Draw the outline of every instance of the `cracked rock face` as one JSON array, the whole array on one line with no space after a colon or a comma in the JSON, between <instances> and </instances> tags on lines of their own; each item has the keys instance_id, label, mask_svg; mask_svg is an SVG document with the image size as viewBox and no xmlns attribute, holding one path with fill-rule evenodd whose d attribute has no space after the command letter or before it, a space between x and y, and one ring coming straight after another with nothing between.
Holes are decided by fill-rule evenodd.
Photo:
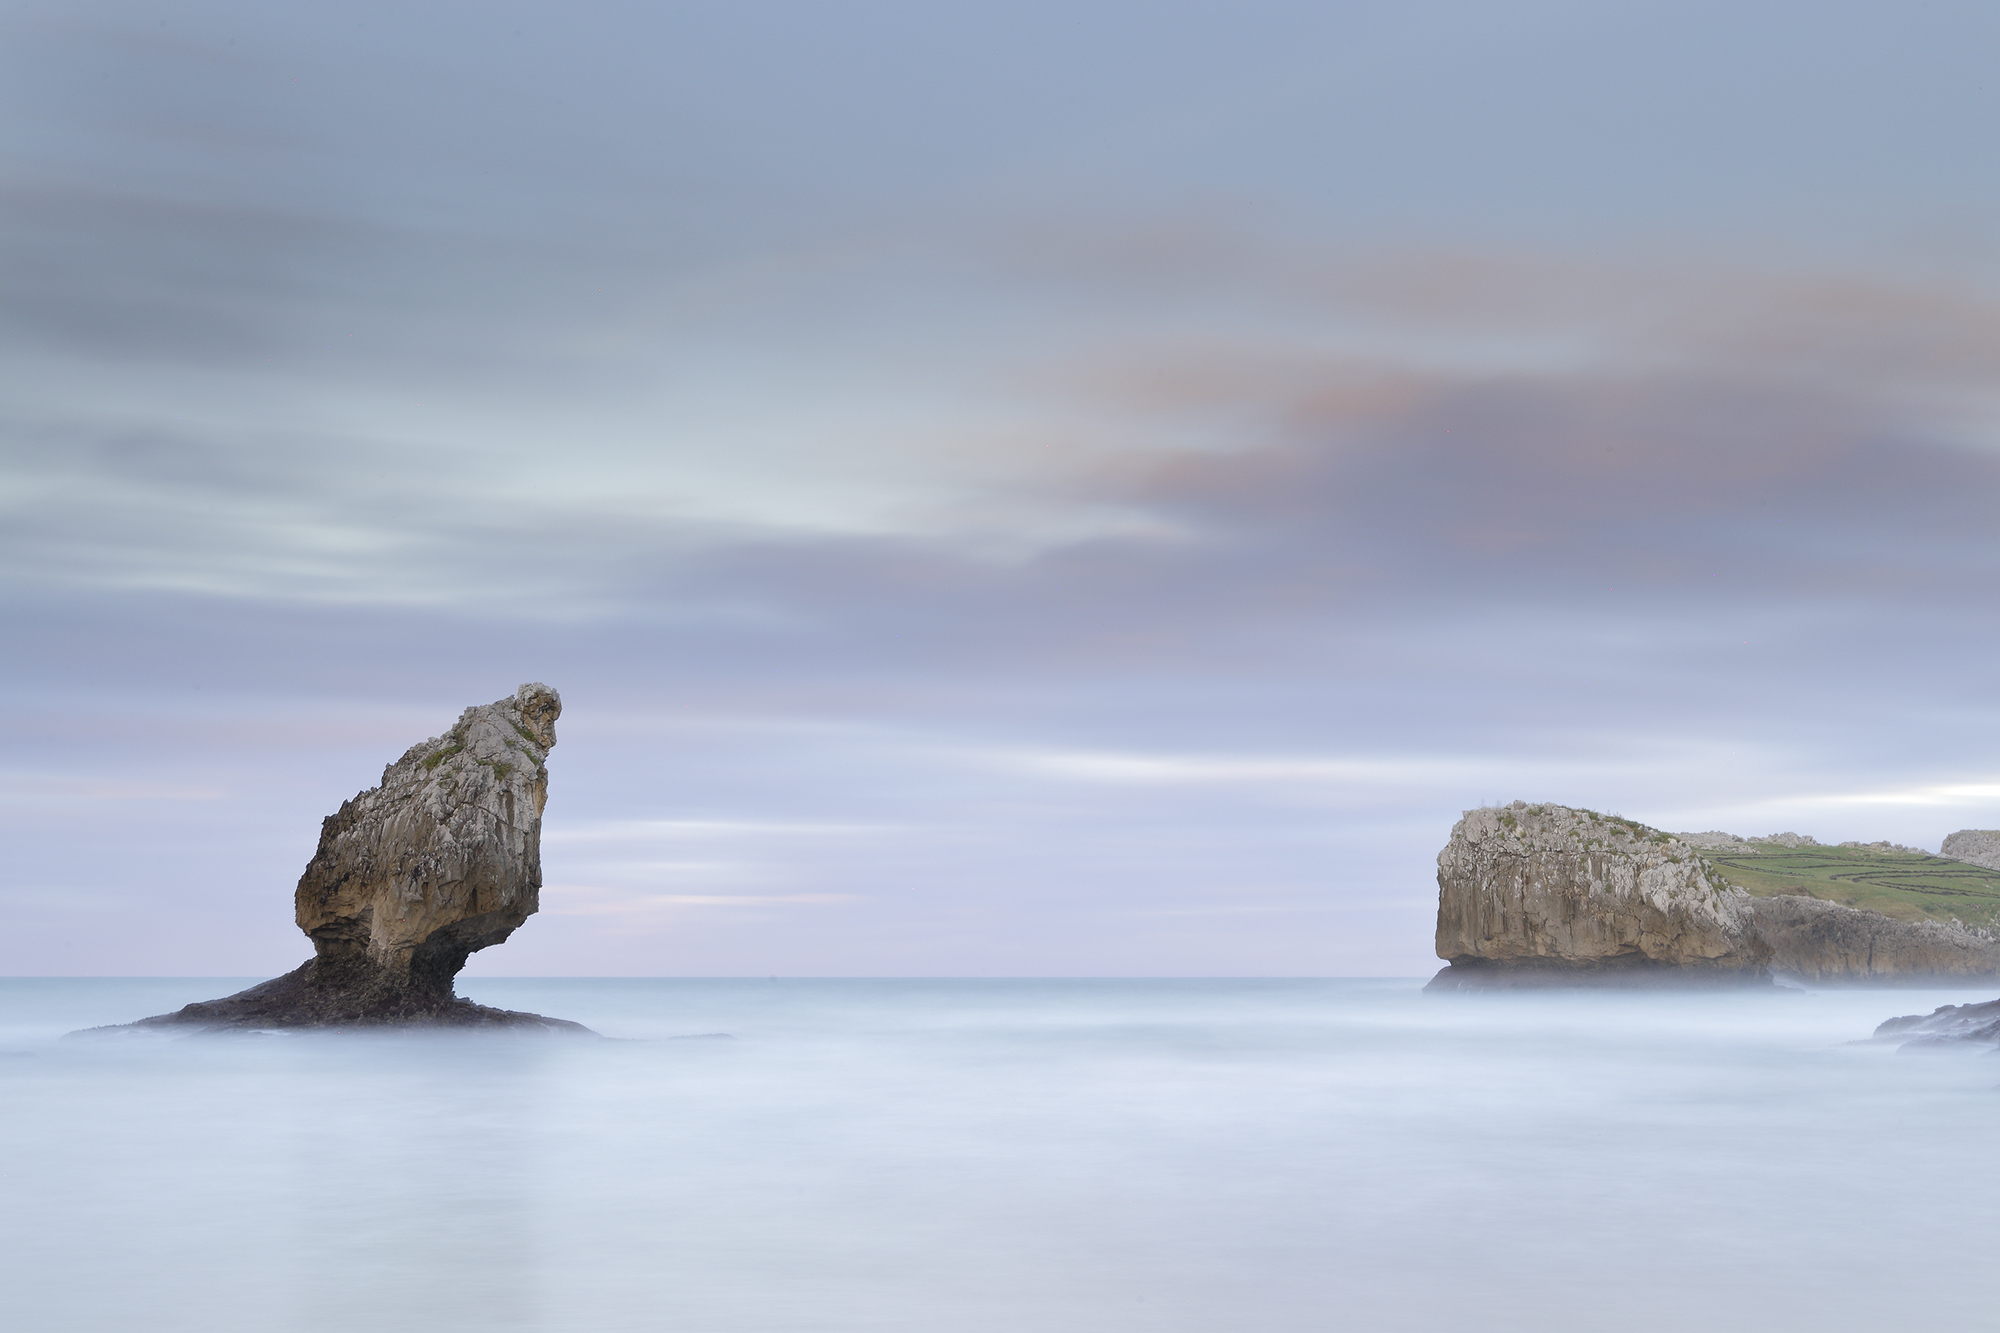
<instances>
[{"instance_id":1,"label":"cracked rock face","mask_svg":"<svg viewBox=\"0 0 2000 1333\"><path fill-rule=\"evenodd\" d=\"M1947 858L1981 866L1990 869L2000 870L2000 830L1961 830L1945 837L1940 854Z\"/></svg>"},{"instance_id":2,"label":"cracked rock face","mask_svg":"<svg viewBox=\"0 0 2000 1333\"><path fill-rule=\"evenodd\" d=\"M324 821L319 847L297 886L295 904L298 926L312 939L322 968L380 974L376 984L450 993L451 983L470 953L502 942L540 907L540 823L547 796L546 756L554 744L560 697L546 685L530 684L496 703L468 708L446 734L421 742L384 770L380 785L357 795Z\"/></svg>"},{"instance_id":3,"label":"cracked rock face","mask_svg":"<svg viewBox=\"0 0 2000 1333\"><path fill-rule=\"evenodd\" d=\"M1907 921L1807 896L1802 889L1759 898L1731 886L1701 854L1704 849L1740 855L1768 846L1818 846L1796 833L1749 840L1718 832L1672 836L1630 820L1554 805L1516 804L1467 812L1439 857L1437 953L1451 963L1430 984L1440 990L1552 984L1664 984L1765 981L1775 974L1812 984L1906 984L2000 976L2000 942L1955 922ZM1980 850L1967 834L1955 834L1961 853ZM1882 851L1903 850L1887 843L1866 845Z\"/></svg>"},{"instance_id":4,"label":"cracked rock face","mask_svg":"<svg viewBox=\"0 0 2000 1333\"><path fill-rule=\"evenodd\" d=\"M540 907L540 821L547 796L546 758L553 745L561 701L555 690L536 682L492 704L467 708L449 732L416 745L384 770L381 783L351 798L324 821L318 848L298 884L294 898L297 923L313 942L316 956L294 971L224 999L194 1004L131 1026L190 1025L214 1029L332 1027L363 1025L485 1026L588 1032L575 1023L477 1006L454 995L453 980L471 953L502 942Z\"/></svg>"},{"instance_id":5,"label":"cracked rock face","mask_svg":"<svg viewBox=\"0 0 2000 1333\"><path fill-rule=\"evenodd\" d=\"M1793 894L1754 899L1752 907L1758 933L1772 951L1771 970L1807 982L1907 984L2000 976L2000 943L1955 923L1898 921L1879 913Z\"/></svg>"},{"instance_id":6,"label":"cracked rock face","mask_svg":"<svg viewBox=\"0 0 2000 1333\"><path fill-rule=\"evenodd\" d=\"M1457 824L1438 860L1437 954L1451 963L1432 986L1544 984L1565 981L1766 981L1769 950L1757 933L1749 895L1728 886L1687 842L1635 822L1555 805L1516 804L1471 811Z\"/></svg>"}]
</instances>

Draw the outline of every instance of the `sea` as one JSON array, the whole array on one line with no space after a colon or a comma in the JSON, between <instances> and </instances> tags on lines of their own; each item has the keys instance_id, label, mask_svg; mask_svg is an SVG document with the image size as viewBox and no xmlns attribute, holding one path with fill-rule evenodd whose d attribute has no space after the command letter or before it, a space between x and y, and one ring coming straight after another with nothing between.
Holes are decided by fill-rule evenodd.
<instances>
[{"instance_id":1,"label":"sea","mask_svg":"<svg viewBox=\"0 0 2000 1333\"><path fill-rule=\"evenodd\" d=\"M1864 1041L1884 1018L1994 996L1985 990L1423 994L1421 980L465 980L460 990L480 1002L578 1020L607 1039L367 1033L62 1039L66 1031L163 1012L255 979L0 980L0 1324L19 1331L320 1330L752 1333L1324 1333L1330 1330L1989 1330L1997 1319L1987 1249L2000 1218L2000 1058L1966 1050L1910 1054Z\"/></svg>"}]
</instances>

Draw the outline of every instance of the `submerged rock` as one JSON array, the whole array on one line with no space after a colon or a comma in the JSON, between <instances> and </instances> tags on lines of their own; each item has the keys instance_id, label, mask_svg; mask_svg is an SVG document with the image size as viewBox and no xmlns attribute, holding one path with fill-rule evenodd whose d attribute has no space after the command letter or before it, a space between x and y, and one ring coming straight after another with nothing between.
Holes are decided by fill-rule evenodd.
<instances>
[{"instance_id":1,"label":"submerged rock","mask_svg":"<svg viewBox=\"0 0 2000 1333\"><path fill-rule=\"evenodd\" d=\"M1887 1020L1878 1027L1873 1035L1875 1041L1892 1041L1907 1049L1960 1046L2000 1048L2000 1000L1957 1006L1942 1006L1929 1015L1910 1015Z\"/></svg>"},{"instance_id":2,"label":"submerged rock","mask_svg":"<svg viewBox=\"0 0 2000 1333\"><path fill-rule=\"evenodd\" d=\"M446 734L421 742L384 770L380 784L357 795L324 820L319 844L295 891L296 922L312 941L316 955L297 970L234 995L145 1020L130 1027L297 1028L390 1024L465 1027L504 1027L589 1032L578 1024L476 1005L455 995L453 981L471 953L501 943L540 907L540 821L547 796L546 756L554 744L561 697L551 688L535 682L492 704L469 707Z\"/></svg>"},{"instance_id":3,"label":"submerged rock","mask_svg":"<svg viewBox=\"0 0 2000 1333\"><path fill-rule=\"evenodd\" d=\"M1435 989L1586 983L1599 984L1767 983L1769 950L1756 932L1749 894L1728 886L1690 844L1634 821L1556 805L1515 804L1466 812L1438 859L1437 954L1450 963L1430 984Z\"/></svg>"}]
</instances>

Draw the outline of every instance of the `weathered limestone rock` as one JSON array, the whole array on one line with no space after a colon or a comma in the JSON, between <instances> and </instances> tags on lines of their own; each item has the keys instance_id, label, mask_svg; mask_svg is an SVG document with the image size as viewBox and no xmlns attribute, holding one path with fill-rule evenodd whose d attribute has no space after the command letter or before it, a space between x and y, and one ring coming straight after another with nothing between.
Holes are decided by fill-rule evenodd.
<instances>
[{"instance_id":1,"label":"weathered limestone rock","mask_svg":"<svg viewBox=\"0 0 2000 1333\"><path fill-rule=\"evenodd\" d=\"M1704 832L1681 832L1674 835L1678 840L1704 851L1716 851L1734 854L1756 854L1759 849L1755 841L1724 832L1711 830Z\"/></svg>"},{"instance_id":2,"label":"weathered limestone rock","mask_svg":"<svg viewBox=\"0 0 2000 1333\"><path fill-rule=\"evenodd\" d=\"M1932 855L1923 849L1884 840L1865 842L1850 840L1838 844L1838 849L1849 849L1883 853L1891 852L1917 856L1928 856Z\"/></svg>"},{"instance_id":3,"label":"weathered limestone rock","mask_svg":"<svg viewBox=\"0 0 2000 1333\"><path fill-rule=\"evenodd\" d=\"M1955 923L1900 921L1877 912L1826 902L1797 892L1751 899L1757 933L1771 949L1771 971L1809 982L1905 983L2000 975L2000 943Z\"/></svg>"},{"instance_id":4,"label":"weathered limestone rock","mask_svg":"<svg viewBox=\"0 0 2000 1333\"><path fill-rule=\"evenodd\" d=\"M539 908L540 824L547 793L546 759L561 706L557 692L537 682L493 704L468 708L449 732L416 745L384 770L380 785L360 793L324 820L319 846L295 890L296 920L314 944L315 957L291 973L221 1000L194 1004L136 1025L194 1025L215 1028L320 1027L377 1024L523 1027L588 1031L573 1023L477 1006L454 995L453 981L470 953L502 942Z\"/></svg>"},{"instance_id":5,"label":"weathered limestone rock","mask_svg":"<svg viewBox=\"0 0 2000 1333\"><path fill-rule=\"evenodd\" d=\"M1755 931L1749 895L1726 885L1690 844L1635 822L1565 806L1516 804L1466 812L1438 858L1437 954L1450 963L1430 984L1435 989L1576 983L1767 982L1768 949Z\"/></svg>"},{"instance_id":6,"label":"weathered limestone rock","mask_svg":"<svg viewBox=\"0 0 2000 1333\"><path fill-rule=\"evenodd\" d=\"M547 797L546 755L555 743L554 724L562 706L556 692L538 684L522 686L512 698L467 709L449 733L420 743L384 771L381 784L350 800L324 822L319 848L298 884L295 901L297 924L313 940L320 965L379 974L380 986L445 993L471 952L502 942L540 906L540 821Z\"/></svg>"},{"instance_id":7,"label":"weathered limestone rock","mask_svg":"<svg viewBox=\"0 0 2000 1333\"><path fill-rule=\"evenodd\" d=\"M1779 975L1817 983L1916 983L2000 976L2000 940L1956 922L1900 921L1878 912L1816 899L1802 890L1755 897L1733 886L1700 852L1731 858L1821 847L1814 839L1791 832L1747 839L1720 832L1668 835L1631 821L1563 806L1517 804L1466 813L1439 858L1438 955L1451 963L1430 984L1437 990L1521 985L1749 981ZM1967 831L1947 840L1970 860L2000 835ZM1928 857L1926 853L1885 842L1841 844L1846 849Z\"/></svg>"},{"instance_id":8,"label":"weathered limestone rock","mask_svg":"<svg viewBox=\"0 0 2000 1333\"><path fill-rule=\"evenodd\" d=\"M1824 846L1812 837L1789 832L1748 838L1720 831L1682 832L1674 835L1678 839L1704 851L1735 855L1753 855L1768 847L1796 850ZM1883 840L1869 843L1850 841L1840 843L1838 848L1902 853L1914 855L1930 855L1923 850Z\"/></svg>"},{"instance_id":9,"label":"weathered limestone rock","mask_svg":"<svg viewBox=\"0 0 2000 1333\"><path fill-rule=\"evenodd\" d=\"M2000 830L1962 830L1945 837L1940 854L1946 858L1977 865L1990 869L2000 870Z\"/></svg>"}]
</instances>

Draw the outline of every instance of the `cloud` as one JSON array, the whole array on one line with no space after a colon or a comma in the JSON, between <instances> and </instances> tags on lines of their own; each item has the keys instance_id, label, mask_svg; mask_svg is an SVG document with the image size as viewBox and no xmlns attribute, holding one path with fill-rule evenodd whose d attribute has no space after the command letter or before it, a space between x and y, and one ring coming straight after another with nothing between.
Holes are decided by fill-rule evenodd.
<instances>
[{"instance_id":1,"label":"cloud","mask_svg":"<svg viewBox=\"0 0 2000 1333\"><path fill-rule=\"evenodd\" d=\"M0 209L0 341L11 375L0 439L0 581L22 774L53 774L22 868L38 885L155 884L168 845L183 889L249 903L296 874L318 818L466 703L544 677L568 697L548 867L622 968L667 966L620 935L646 907L687 968L763 969L742 922L788 919L783 971L835 950L855 970L1327 966L1284 913L1385 903L1373 952L1421 961L1430 853L1459 808L1521 794L1732 825L1731 809L1918 842L1980 807L2000 713L1992 700L2000 307L1979 236L1995 186L1975 171L1979 42L1928 28L1897 82L1870 79L1860 20L1816 22L1808 61L1791 20L1662 17L1609 47L1602 17L1465 14L1441 45L1433 15L1144 16L1118 6L894 17L719 9L472 24L443 9L296 16L226 4L135 20L26 8L0 20L10 178ZM134 792L119 837L82 860L100 797ZM1208 913L1242 934L1145 935L1145 916Z\"/></svg>"},{"instance_id":2,"label":"cloud","mask_svg":"<svg viewBox=\"0 0 2000 1333\"><path fill-rule=\"evenodd\" d=\"M1134 470L1138 493L1229 552L1256 541L1274 574L1356 589L1507 600L1560 596L1623 582L1627 590L1687 594L1727 571L1736 596L1882 590L1922 596L1921 582L1962 583L1986 578L1994 555L1977 534L1977 515L2000 496L2000 457L1903 421L1839 388L1797 393L1754 383L1672 380L1641 383L1574 380L1449 384L1389 417L1302 410L1267 447L1220 457L1182 457Z\"/></svg>"},{"instance_id":3,"label":"cloud","mask_svg":"<svg viewBox=\"0 0 2000 1333\"><path fill-rule=\"evenodd\" d=\"M1413 753L1338 756L1316 755L1173 754L1099 751L1003 751L979 756L1003 768L1082 783L1139 786L1264 786L1321 792L1336 791L1347 798L1384 789L1433 787L1480 780L1500 784L1520 781L1531 766L1514 757L1503 764L1484 754L1428 755ZM1545 781L1566 782L1574 776L1558 765L1546 765ZM1630 763L1658 763L1659 755L1653 754ZM1602 772L1602 760L1593 760L1592 767Z\"/></svg>"},{"instance_id":4,"label":"cloud","mask_svg":"<svg viewBox=\"0 0 2000 1333\"><path fill-rule=\"evenodd\" d=\"M1975 807L1991 807L2000 800L2000 782L1986 781L1922 785L1897 789L1821 795L1816 801L1828 805Z\"/></svg>"},{"instance_id":5,"label":"cloud","mask_svg":"<svg viewBox=\"0 0 2000 1333\"><path fill-rule=\"evenodd\" d=\"M647 615L699 605L783 621L846 603L1032 605L1053 622L1096 616L1095 651L1153 644L1177 619L1274 620L1319 607L1468 597L1555 601L1623 589L1667 596L1946 596L1981 577L1990 557L1968 534L1997 487L1981 398L2000 316L1976 298L1881 282L1694 282L1493 257L1440 256L1426 282L1409 254L1379 264L1261 255L1186 276L1182 324L1210 327L1198 342L1163 338L1115 307L1103 309L1090 343L1023 380L1011 371L959 401L938 400L923 431L974 443L860 481L837 519L817 471L781 476L763 490L817 494L817 519L772 497L741 508L752 488L679 451L579 442L556 458L510 431L468 438L490 416L447 380L438 392L471 413L455 430L311 432L280 416L135 425L112 418L16 417L5 462L17 495L7 561L16 578L271 598L467 606L483 602ZM628 397L616 433L685 427ZM1216 336L1215 310L1248 300L1256 316L1239 338ZM558 378L542 382L540 416L582 390ZM1481 347L1572 348L1526 365ZM997 430L979 420L1003 391L1017 425ZM1050 321L1083 299L1078 286L1046 294ZM859 427L823 417L811 429L846 436ZM1286 287L1292 269L1319 278Z\"/></svg>"},{"instance_id":6,"label":"cloud","mask_svg":"<svg viewBox=\"0 0 2000 1333\"><path fill-rule=\"evenodd\" d=\"M896 825L822 822L791 822L767 820L639 819L572 823L545 835L545 841L583 844L736 840L772 838L847 838L898 832Z\"/></svg>"},{"instance_id":7,"label":"cloud","mask_svg":"<svg viewBox=\"0 0 2000 1333\"><path fill-rule=\"evenodd\" d=\"M61 807L80 803L217 801L228 795L220 786L170 782L116 781L38 772L0 773L0 797L19 807Z\"/></svg>"},{"instance_id":8,"label":"cloud","mask_svg":"<svg viewBox=\"0 0 2000 1333\"><path fill-rule=\"evenodd\" d=\"M690 908L746 909L803 905L814 906L835 906L864 901L858 895L814 893L782 894L683 894L610 889L589 886L550 885L545 888L554 905L547 909L551 915L625 918L637 924L664 913L673 915Z\"/></svg>"}]
</instances>

